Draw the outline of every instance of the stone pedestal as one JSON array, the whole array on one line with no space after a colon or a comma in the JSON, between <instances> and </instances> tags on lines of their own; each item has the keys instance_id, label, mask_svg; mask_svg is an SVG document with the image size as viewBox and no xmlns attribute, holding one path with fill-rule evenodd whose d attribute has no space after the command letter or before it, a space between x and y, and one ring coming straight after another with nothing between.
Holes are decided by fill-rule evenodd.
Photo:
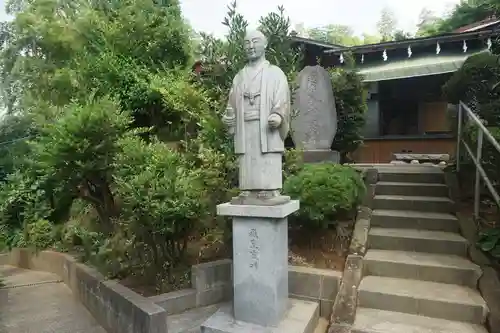
<instances>
[{"instance_id":1,"label":"stone pedestal","mask_svg":"<svg viewBox=\"0 0 500 333\"><path fill-rule=\"evenodd\" d=\"M288 227L287 216L299 209L299 203L296 199L280 205L268 206L222 204L217 207L218 215L233 217L233 280L234 294L233 303L222 308L202 325L202 332L232 332L285 332L282 328L296 326L294 330L285 330L289 332L310 332L310 327L314 325L314 318L317 318L317 303L288 300ZM302 313L299 317L304 319L301 325L296 313Z\"/></svg>"},{"instance_id":2,"label":"stone pedestal","mask_svg":"<svg viewBox=\"0 0 500 333\"><path fill-rule=\"evenodd\" d=\"M307 150L303 151L302 156L303 154L303 161L306 163L318 163L325 162L340 163L340 155L338 151L334 151L327 149L329 150Z\"/></svg>"}]
</instances>

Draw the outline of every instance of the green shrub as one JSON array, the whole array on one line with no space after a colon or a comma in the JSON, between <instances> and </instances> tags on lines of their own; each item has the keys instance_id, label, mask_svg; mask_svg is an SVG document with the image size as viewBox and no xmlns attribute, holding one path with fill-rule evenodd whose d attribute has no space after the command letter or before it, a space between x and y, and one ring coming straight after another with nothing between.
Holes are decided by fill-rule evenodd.
<instances>
[{"instance_id":1,"label":"green shrub","mask_svg":"<svg viewBox=\"0 0 500 333\"><path fill-rule=\"evenodd\" d=\"M482 251L488 253L496 259L500 259L500 228L489 228L484 230L479 233L479 237L477 245Z\"/></svg>"},{"instance_id":2,"label":"green shrub","mask_svg":"<svg viewBox=\"0 0 500 333\"><path fill-rule=\"evenodd\" d=\"M338 126L337 133L332 144L332 150L340 151L342 162L350 162L348 155L353 152L363 143L362 131L365 124L365 115L367 110L366 91L363 82L363 77L350 65L345 67L332 69L330 72L335 99L338 122Z\"/></svg>"},{"instance_id":3,"label":"green shrub","mask_svg":"<svg viewBox=\"0 0 500 333\"><path fill-rule=\"evenodd\" d=\"M50 247L56 242L57 238L57 231L54 225L50 221L44 220L40 220L38 221L27 225L27 245L37 250L42 250Z\"/></svg>"},{"instance_id":4,"label":"green shrub","mask_svg":"<svg viewBox=\"0 0 500 333\"><path fill-rule=\"evenodd\" d=\"M131 250L141 264L140 270L158 285L166 278L171 278L172 269L182 263L185 255L189 238L193 233L199 221L203 221L208 211L207 207L208 197L203 185L199 170L192 167L186 160L183 155L170 149L163 143L156 141L149 143L133 137L122 141L123 153L118 161L124 170L119 172L116 178L118 196L121 200L121 230L131 238L126 238L132 246ZM139 164L133 164L138 160L143 162Z\"/></svg>"},{"instance_id":5,"label":"green shrub","mask_svg":"<svg viewBox=\"0 0 500 333\"><path fill-rule=\"evenodd\" d=\"M60 237L60 244L64 250L78 250L82 252L84 261L91 260L93 256L98 253L100 247L104 241L104 234L93 230L77 219L71 219L63 226Z\"/></svg>"},{"instance_id":6,"label":"green shrub","mask_svg":"<svg viewBox=\"0 0 500 333\"><path fill-rule=\"evenodd\" d=\"M296 174L301 171L304 165L302 151L295 149L287 149L284 154L283 161L283 179L285 180L291 176Z\"/></svg>"},{"instance_id":7,"label":"green shrub","mask_svg":"<svg viewBox=\"0 0 500 333\"><path fill-rule=\"evenodd\" d=\"M284 192L288 195L295 199L299 199L301 207L294 220L299 226L311 229L325 228L329 222L333 222L337 219L346 215L354 209L360 201L365 190L365 187L361 175L353 168L336 164L326 163L318 164L305 164L302 170L295 175L290 176L285 182L284 187Z\"/></svg>"}]
</instances>

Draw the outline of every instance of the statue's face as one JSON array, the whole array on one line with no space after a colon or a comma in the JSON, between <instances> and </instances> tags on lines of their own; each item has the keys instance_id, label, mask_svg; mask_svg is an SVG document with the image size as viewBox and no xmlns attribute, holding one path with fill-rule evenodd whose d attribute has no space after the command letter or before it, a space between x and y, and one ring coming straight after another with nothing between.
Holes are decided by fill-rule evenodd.
<instances>
[{"instance_id":1,"label":"statue's face","mask_svg":"<svg viewBox=\"0 0 500 333\"><path fill-rule=\"evenodd\" d=\"M259 59L264 56L266 47L267 47L267 42L265 37L261 32L256 31L248 34L245 38L244 45L248 60L253 61Z\"/></svg>"}]
</instances>

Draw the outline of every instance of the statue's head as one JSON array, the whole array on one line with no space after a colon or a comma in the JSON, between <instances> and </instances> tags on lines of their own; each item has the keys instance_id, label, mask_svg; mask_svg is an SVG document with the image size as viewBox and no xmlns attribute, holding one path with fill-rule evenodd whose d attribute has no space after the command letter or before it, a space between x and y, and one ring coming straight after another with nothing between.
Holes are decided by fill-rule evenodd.
<instances>
[{"instance_id":1,"label":"statue's head","mask_svg":"<svg viewBox=\"0 0 500 333\"><path fill-rule=\"evenodd\" d=\"M268 43L266 38L263 33L257 30L255 30L247 33L245 37L244 45L248 60L250 61L254 61L264 57L266 48Z\"/></svg>"}]
</instances>

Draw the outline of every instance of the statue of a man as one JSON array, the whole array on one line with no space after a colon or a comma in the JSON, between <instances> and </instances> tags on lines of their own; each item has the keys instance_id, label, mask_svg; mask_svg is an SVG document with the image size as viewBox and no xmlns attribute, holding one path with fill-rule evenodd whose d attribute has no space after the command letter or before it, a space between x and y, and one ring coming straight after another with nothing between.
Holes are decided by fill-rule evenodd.
<instances>
[{"instance_id":1,"label":"statue of a man","mask_svg":"<svg viewBox=\"0 0 500 333\"><path fill-rule=\"evenodd\" d=\"M233 198L232 204L276 205L288 201L289 197L279 195L282 187L282 156L284 152L284 141L289 131L290 99L290 92L286 76L280 68L269 63L265 58L265 52L267 45L267 38L259 31L253 31L246 34L244 45L248 60L247 65L237 73L233 81L226 112L222 120L229 128L230 133L234 134L234 146L235 152L239 157L239 187L241 191L239 197Z\"/></svg>"}]
</instances>

